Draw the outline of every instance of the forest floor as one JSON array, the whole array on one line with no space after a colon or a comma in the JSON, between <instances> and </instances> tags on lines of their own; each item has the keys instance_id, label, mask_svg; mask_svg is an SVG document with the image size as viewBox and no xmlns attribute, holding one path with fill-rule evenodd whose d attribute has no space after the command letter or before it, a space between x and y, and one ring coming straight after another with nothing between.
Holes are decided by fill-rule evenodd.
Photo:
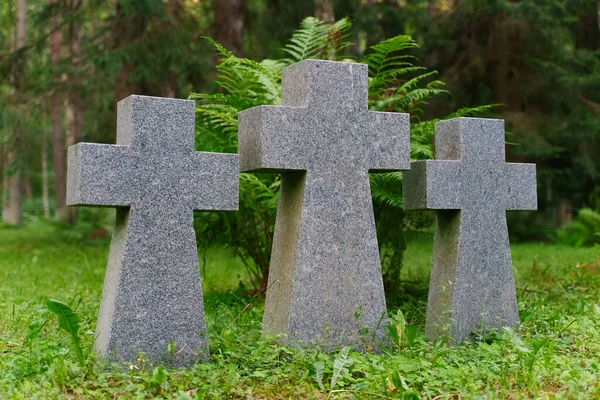
<instances>
[{"instance_id":1,"label":"forest floor","mask_svg":"<svg viewBox=\"0 0 600 400\"><path fill-rule=\"evenodd\" d=\"M91 350L110 239L83 240L49 223L30 223L22 229L0 228L0 399L143 399L147 398L210 399L237 398L251 399L342 398L374 399L395 398L413 399L518 398L600 398L600 253L594 248L577 249L537 243L513 244L512 249L521 323L519 331L507 330L478 336L475 340L455 347L425 341L423 337L428 275L431 253L431 239L426 237L409 242L403 274L406 285L397 304L389 308L391 345L380 354L362 353L342 349L326 354L316 349L296 349L279 346L261 335L262 301L247 296L243 285L245 274L241 263L222 251L210 252L202 269L211 360L188 369L171 369L147 366L142 360L126 369L112 368L95 359ZM58 327L56 316L47 310L44 302L49 299L57 299L69 304L81 319L80 337L85 359L78 363L70 336Z\"/></svg>"}]
</instances>

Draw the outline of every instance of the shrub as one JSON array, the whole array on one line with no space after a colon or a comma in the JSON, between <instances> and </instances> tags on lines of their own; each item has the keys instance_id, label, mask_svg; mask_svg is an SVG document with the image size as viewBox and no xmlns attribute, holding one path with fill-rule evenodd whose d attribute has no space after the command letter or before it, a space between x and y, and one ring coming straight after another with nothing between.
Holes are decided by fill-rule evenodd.
<instances>
[{"instance_id":1,"label":"shrub","mask_svg":"<svg viewBox=\"0 0 600 400\"><path fill-rule=\"evenodd\" d=\"M557 243L576 247L589 246L600 243L600 213L597 212L589 208L584 208L578 211L577 218L570 223L558 229L552 238Z\"/></svg>"}]
</instances>

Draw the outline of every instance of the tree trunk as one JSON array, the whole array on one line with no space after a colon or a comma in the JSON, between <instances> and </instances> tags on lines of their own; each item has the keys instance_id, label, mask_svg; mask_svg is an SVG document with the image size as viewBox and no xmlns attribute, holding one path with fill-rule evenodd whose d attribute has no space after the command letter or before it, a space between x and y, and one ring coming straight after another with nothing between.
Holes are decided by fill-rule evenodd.
<instances>
[{"instance_id":1,"label":"tree trunk","mask_svg":"<svg viewBox=\"0 0 600 400\"><path fill-rule=\"evenodd\" d=\"M243 53L243 39L244 17L244 0L214 0L214 31L213 35L214 39L236 55L240 57Z\"/></svg>"},{"instance_id":2,"label":"tree trunk","mask_svg":"<svg viewBox=\"0 0 600 400\"><path fill-rule=\"evenodd\" d=\"M135 41L142 37L145 30L145 24L144 19L140 18L136 15L127 15L124 10L121 2L116 2L115 7L115 16L111 34L111 45L112 49L118 49L122 46ZM114 92L114 110L116 111L117 102L133 94L148 94L143 90L141 82L131 82L130 77L136 67L133 63L125 63L117 72L115 79Z\"/></svg>"},{"instance_id":3,"label":"tree trunk","mask_svg":"<svg viewBox=\"0 0 600 400\"><path fill-rule=\"evenodd\" d=\"M598 26L600 32L600 0L597 0L597 14Z\"/></svg>"},{"instance_id":4,"label":"tree trunk","mask_svg":"<svg viewBox=\"0 0 600 400\"><path fill-rule=\"evenodd\" d=\"M73 73L68 77L69 86L68 95L65 104L66 136L66 146L67 148L75 144L80 140L81 136L83 121L83 100L81 94L81 80L79 74L81 59L81 26L76 20L70 23L69 42L69 51L71 60L71 64ZM74 224L77 219L77 209L73 207L67 209L67 219L70 224ZM76 7L76 0L71 0L71 11L74 12Z\"/></svg>"},{"instance_id":5,"label":"tree trunk","mask_svg":"<svg viewBox=\"0 0 600 400\"><path fill-rule=\"evenodd\" d=\"M330 24L335 22L334 4L333 0L315 0L315 17L322 21Z\"/></svg>"},{"instance_id":6,"label":"tree trunk","mask_svg":"<svg viewBox=\"0 0 600 400\"><path fill-rule=\"evenodd\" d=\"M4 210L8 204L9 186L9 176L7 170L6 170L9 165L8 158L8 152L7 145L0 143L0 150L1 162L0 167L1 167L0 171L2 174L2 195L1 199L2 209L2 213L3 221L5 221L4 214Z\"/></svg>"},{"instance_id":7,"label":"tree trunk","mask_svg":"<svg viewBox=\"0 0 600 400\"><path fill-rule=\"evenodd\" d=\"M13 127L13 136L7 152L7 165L12 169L9 173L4 184L5 188L8 193L3 204L2 215L4 221L9 224L14 225L20 225L22 221L21 194L22 185L21 182L21 172L18 157L19 152L23 145L23 132L18 120ZM14 92L17 104L22 103L25 62L25 54L21 52L13 66L14 86ZM16 49L18 50L25 47L26 37L26 0L17 0L17 34Z\"/></svg>"},{"instance_id":8,"label":"tree trunk","mask_svg":"<svg viewBox=\"0 0 600 400\"><path fill-rule=\"evenodd\" d=\"M62 106L61 91L59 90L60 78L55 71L53 79L56 86L51 99L52 104L50 108L52 124L52 152L54 176L55 215L57 219L67 219L66 193L65 154L64 140L62 128ZM51 23L53 31L50 37L50 55L51 65L55 68L59 64L60 56L61 36L60 31L56 29L58 20L54 10ZM56 4L58 0L48 0L51 5Z\"/></svg>"},{"instance_id":9,"label":"tree trunk","mask_svg":"<svg viewBox=\"0 0 600 400\"><path fill-rule=\"evenodd\" d=\"M41 175L42 179L42 194L43 210L43 214L46 219L50 217L49 192L48 161L48 137L47 130L44 128L42 136L42 144L41 165L42 171Z\"/></svg>"},{"instance_id":10,"label":"tree trunk","mask_svg":"<svg viewBox=\"0 0 600 400\"><path fill-rule=\"evenodd\" d=\"M81 133L83 121L83 102L81 94L81 80L78 74L81 62L81 26L76 22L72 22L70 28L70 34L69 47L73 74L68 77L69 85L69 95L67 100L65 113L66 121L66 138L67 148L76 144L81 137Z\"/></svg>"},{"instance_id":11,"label":"tree trunk","mask_svg":"<svg viewBox=\"0 0 600 400\"><path fill-rule=\"evenodd\" d=\"M33 186L29 177L22 177L21 188L23 189L21 190L22 196L25 196L25 198L32 199L33 197Z\"/></svg>"},{"instance_id":12,"label":"tree trunk","mask_svg":"<svg viewBox=\"0 0 600 400\"><path fill-rule=\"evenodd\" d=\"M7 154L7 165L11 170L7 173L4 184L5 192L6 193L2 210L3 221L11 225L19 226L22 222L21 197L21 172L18 166L17 155L17 151L15 147L18 147L19 136L21 136L20 127L16 126L13 130L14 137Z\"/></svg>"}]
</instances>

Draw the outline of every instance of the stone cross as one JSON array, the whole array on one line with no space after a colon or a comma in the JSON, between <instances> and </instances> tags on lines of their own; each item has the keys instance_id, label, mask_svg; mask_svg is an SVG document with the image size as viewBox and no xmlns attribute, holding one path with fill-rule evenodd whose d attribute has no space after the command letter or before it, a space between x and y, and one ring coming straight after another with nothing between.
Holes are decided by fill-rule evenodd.
<instances>
[{"instance_id":1,"label":"stone cross","mask_svg":"<svg viewBox=\"0 0 600 400\"><path fill-rule=\"evenodd\" d=\"M361 344L365 338L371 345L382 337L386 310L368 172L409 169L409 116L405 113L369 112L367 103L368 91L368 69L367 65L314 60L306 60L283 69L282 106L261 106L239 113L239 143L241 170L280 172L282 179L277 215L263 325L267 333L284 334L284 343L300 345L316 344L328 349L336 345Z\"/></svg>"},{"instance_id":2,"label":"stone cross","mask_svg":"<svg viewBox=\"0 0 600 400\"><path fill-rule=\"evenodd\" d=\"M193 210L233 210L237 208L238 194L238 157L233 154L202 153L194 151L194 129L195 107L193 101L139 96L131 96L118 103L117 145L82 143L68 148L68 205L117 207L117 213L97 326L95 348L103 356L114 361L136 362L139 352L145 353L145 359L151 362L163 362L173 366L188 365L208 357L205 318L193 221Z\"/></svg>"},{"instance_id":3,"label":"stone cross","mask_svg":"<svg viewBox=\"0 0 600 400\"><path fill-rule=\"evenodd\" d=\"M533 210L537 208L535 164L505 163L505 147L504 124L502 120L471 118L458 118L436 123L436 160L412 162L411 171L404 173L404 209L435 209L437 216L425 336L432 340L445 335L457 342L464 340L474 331L510 326L515 328L519 322L505 210Z\"/></svg>"}]
</instances>

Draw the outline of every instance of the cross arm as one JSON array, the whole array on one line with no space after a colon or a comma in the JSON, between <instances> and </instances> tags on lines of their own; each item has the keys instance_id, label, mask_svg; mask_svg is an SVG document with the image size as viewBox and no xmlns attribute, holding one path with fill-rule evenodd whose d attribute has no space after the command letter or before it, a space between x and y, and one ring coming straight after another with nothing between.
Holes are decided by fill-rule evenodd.
<instances>
[{"instance_id":1,"label":"cross arm","mask_svg":"<svg viewBox=\"0 0 600 400\"><path fill-rule=\"evenodd\" d=\"M134 171L133 166L135 162L128 150L128 146L110 145L87 143L80 143L68 148L68 155L67 205L105 206L109 207L122 206L130 206L132 201L130 194L130 174Z\"/></svg>"},{"instance_id":2,"label":"cross arm","mask_svg":"<svg viewBox=\"0 0 600 400\"><path fill-rule=\"evenodd\" d=\"M366 132L365 138L370 149L369 154L369 169L374 172L381 171L408 170L410 167L410 118L409 114L402 113L382 112L369 112L369 120L364 128Z\"/></svg>"},{"instance_id":3,"label":"cross arm","mask_svg":"<svg viewBox=\"0 0 600 400\"><path fill-rule=\"evenodd\" d=\"M461 209L461 192L460 160L428 160L426 161L419 161L411 163L411 169L403 173L403 206L405 210L426 209Z\"/></svg>"},{"instance_id":4,"label":"cross arm","mask_svg":"<svg viewBox=\"0 0 600 400\"><path fill-rule=\"evenodd\" d=\"M240 163L240 171L274 171L303 170L302 160L306 149L302 142L307 138L304 133L306 122L305 117L306 108L275 106L259 106L240 113L238 119L239 123L238 127Z\"/></svg>"},{"instance_id":5,"label":"cross arm","mask_svg":"<svg viewBox=\"0 0 600 400\"><path fill-rule=\"evenodd\" d=\"M508 192L506 210L537 210L537 193L536 170L536 165L529 163L506 163L506 170L508 182Z\"/></svg>"},{"instance_id":6,"label":"cross arm","mask_svg":"<svg viewBox=\"0 0 600 400\"><path fill-rule=\"evenodd\" d=\"M191 171L186 171L185 176L191 181L187 182L183 182L185 201L195 210L238 210L238 196L239 160L237 154L230 154L203 152L194 152L192 156Z\"/></svg>"}]
</instances>

